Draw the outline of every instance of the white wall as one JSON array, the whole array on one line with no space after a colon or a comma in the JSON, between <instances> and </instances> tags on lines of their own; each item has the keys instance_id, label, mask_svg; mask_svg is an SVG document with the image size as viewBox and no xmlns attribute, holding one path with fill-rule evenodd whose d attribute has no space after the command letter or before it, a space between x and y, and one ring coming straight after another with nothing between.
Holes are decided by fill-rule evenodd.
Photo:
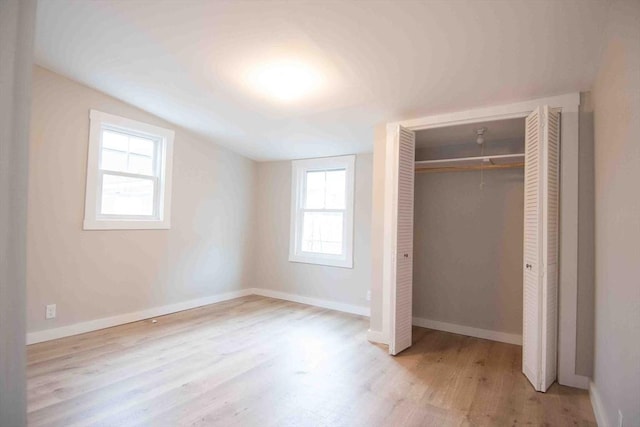
<instances>
[{"instance_id":1,"label":"white wall","mask_svg":"<svg viewBox=\"0 0 640 427\"><path fill-rule=\"evenodd\" d=\"M255 244L253 261L254 269L253 283L255 287L262 288L332 301L359 307L368 307L366 296L371 280L371 254L370 250L372 154L358 154L356 158L355 177L354 246L354 263L352 269L291 262L288 261L290 228L291 184L291 161L284 161L259 163L257 176L258 184L257 191Z\"/></svg>"},{"instance_id":2,"label":"white wall","mask_svg":"<svg viewBox=\"0 0 640 427\"><path fill-rule=\"evenodd\" d=\"M256 163L118 100L37 66L34 70L30 157L28 227L27 285L28 293L28 331L32 332L151 308L214 295L251 286L249 256L251 252ZM170 128L175 129L171 230L83 231L83 222L90 108ZM57 304L57 319L44 319L45 304Z\"/></svg>"},{"instance_id":3,"label":"white wall","mask_svg":"<svg viewBox=\"0 0 640 427\"><path fill-rule=\"evenodd\" d=\"M370 286L372 264L370 251L372 154L357 154L356 167L354 248L354 269L349 269L288 262L290 214L291 162L255 163L118 100L40 67L34 67L30 158L34 168L30 171L28 225L28 332L38 332L249 288L259 288L326 300L368 311L367 292ZM172 229L166 230L82 231L90 108L175 129L172 211ZM45 304L57 304L57 319L45 320L44 313Z\"/></svg>"},{"instance_id":4,"label":"white wall","mask_svg":"<svg viewBox=\"0 0 640 427\"><path fill-rule=\"evenodd\" d=\"M371 276L370 329L382 337L383 331L383 285L384 239L385 179L386 169L385 171L386 124L378 124L374 130L374 149L372 167L372 187L371 240L372 278Z\"/></svg>"},{"instance_id":5,"label":"white wall","mask_svg":"<svg viewBox=\"0 0 640 427\"><path fill-rule=\"evenodd\" d=\"M0 4L0 360L0 425L16 427L26 425L25 348L25 316L26 226L28 161L28 141L33 40L36 9L36 2L29 0L2 0Z\"/></svg>"},{"instance_id":6,"label":"white wall","mask_svg":"<svg viewBox=\"0 0 640 427\"><path fill-rule=\"evenodd\" d=\"M600 416L600 425L616 427L619 409L623 413L625 427L640 426L640 191L638 187L640 183L640 1L617 1L612 3L606 31L606 44L593 94L595 137L595 346L592 399Z\"/></svg>"},{"instance_id":7,"label":"white wall","mask_svg":"<svg viewBox=\"0 0 640 427\"><path fill-rule=\"evenodd\" d=\"M480 189L481 171L435 173L417 173L415 184L413 316L433 320L518 335L522 335L522 307L523 289L522 284L524 173L522 168L484 171L484 186Z\"/></svg>"}]
</instances>

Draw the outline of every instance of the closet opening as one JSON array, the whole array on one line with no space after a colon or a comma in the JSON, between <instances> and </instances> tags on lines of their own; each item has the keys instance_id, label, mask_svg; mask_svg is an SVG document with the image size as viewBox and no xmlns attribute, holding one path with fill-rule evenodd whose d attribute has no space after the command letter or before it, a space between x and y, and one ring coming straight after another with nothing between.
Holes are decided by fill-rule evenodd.
<instances>
[{"instance_id":1,"label":"closet opening","mask_svg":"<svg viewBox=\"0 0 640 427\"><path fill-rule=\"evenodd\" d=\"M523 317L523 274L525 117L419 130L415 132L415 175L414 180L412 324L418 326L518 345L522 345Z\"/></svg>"},{"instance_id":2,"label":"closet opening","mask_svg":"<svg viewBox=\"0 0 640 427\"><path fill-rule=\"evenodd\" d=\"M558 299L558 245L560 189L560 109L541 104L527 115L524 124L524 166L522 267L522 355L522 370L537 391L546 391L557 377ZM389 269L389 352L394 356L412 345L414 260L414 190L416 166L425 173L437 173L475 169L480 171L479 189L485 191L485 172L520 167L521 153L503 154L484 154L486 126L476 128L476 144L480 147L481 155L421 160L416 164L416 132L427 129L443 128L448 125L407 128L397 124L389 124L388 129L388 142L390 170L388 183L393 191L390 195L389 239L391 254ZM441 252L448 254L454 252L453 231L444 226L442 218L436 226L447 231ZM453 204L452 212L464 211L460 204L462 196L470 197L472 193L462 191ZM477 250L466 258L471 263L481 251L491 251L485 248ZM463 223L478 223L478 211L473 218L464 219ZM458 256L454 261L455 271L462 271ZM483 123L491 119L481 120L458 124ZM491 263L486 263L480 270L487 270ZM476 276L464 279L479 282ZM432 206L441 207L438 203L427 201ZM457 290L457 296L469 292ZM479 310L492 310L490 305ZM505 116L492 121L506 120ZM514 119L523 116L517 115L509 118Z\"/></svg>"},{"instance_id":3,"label":"closet opening","mask_svg":"<svg viewBox=\"0 0 640 427\"><path fill-rule=\"evenodd\" d=\"M464 319L478 321L478 315L493 309L483 285L488 281L502 291L511 274L512 260L521 257L522 371L536 390L544 392L557 378L564 385L584 386L585 378L575 374L576 281L575 276L577 265L573 256L577 247L576 232L576 201L572 196L577 184L578 94L568 95L387 123L384 159L384 205L382 234L382 331L380 343L388 344L390 355L397 355L412 345L412 324L420 322L421 311L414 314L414 255L417 272L436 282L443 282L450 301L461 295L473 297L473 306L447 307L446 314L454 313ZM524 182L521 201L522 216L492 212L481 202L489 199L502 208L516 209L504 195L490 193L501 186L509 188L491 173L505 170L514 182ZM436 216L434 233L444 232L450 238L439 240L437 255L433 251L432 242L419 243L414 254L414 204L416 195L426 200L417 200L416 213L426 212ZM514 323L514 313L501 312L481 326L457 325L458 333L470 335L488 333L486 338L506 341L519 340L518 335L494 329ZM474 175L475 187L472 193L467 187L445 193L441 202L427 200L430 192L419 189L415 194L413 184L424 179L435 196L436 183L450 176L454 183ZM521 251L502 251L499 245L487 245L491 241L505 244L518 224L522 227ZM441 312L442 296L436 295L428 302L416 301L416 310L432 310L425 315L434 316ZM523 143L509 142L507 137L493 138L511 126ZM446 321L425 318L437 330L455 323L445 316ZM460 289L450 283L460 277L476 287ZM508 297L500 296L502 307L518 312ZM470 243L468 233L487 231L492 232ZM452 264L450 274L439 273L440 264ZM455 132L472 133L468 140L455 138ZM429 251L437 261L420 259L424 251ZM486 271L498 272L493 279L486 279ZM472 275L462 266L476 267ZM457 220L454 226L449 225L450 216ZM419 276L416 284L423 283L423 276ZM524 172L520 172L524 152ZM475 230L479 225L484 225L485 229ZM419 271L429 265L431 270ZM430 239L425 234L418 239Z\"/></svg>"}]
</instances>

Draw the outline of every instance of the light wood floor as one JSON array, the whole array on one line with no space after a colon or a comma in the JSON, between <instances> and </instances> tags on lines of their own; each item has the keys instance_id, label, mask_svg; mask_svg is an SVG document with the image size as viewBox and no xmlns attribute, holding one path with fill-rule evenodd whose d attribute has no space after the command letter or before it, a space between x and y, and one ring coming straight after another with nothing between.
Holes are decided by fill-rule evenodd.
<instances>
[{"instance_id":1,"label":"light wood floor","mask_svg":"<svg viewBox=\"0 0 640 427\"><path fill-rule=\"evenodd\" d=\"M157 323L143 321L28 347L28 418L30 426L187 426L513 426L518 425L591 426L595 423L587 392L555 385L546 394L536 393L520 372L521 347L420 328L414 329L414 346L395 358L388 355L385 347L366 342L367 318L263 297L252 296L157 318Z\"/></svg>"}]
</instances>

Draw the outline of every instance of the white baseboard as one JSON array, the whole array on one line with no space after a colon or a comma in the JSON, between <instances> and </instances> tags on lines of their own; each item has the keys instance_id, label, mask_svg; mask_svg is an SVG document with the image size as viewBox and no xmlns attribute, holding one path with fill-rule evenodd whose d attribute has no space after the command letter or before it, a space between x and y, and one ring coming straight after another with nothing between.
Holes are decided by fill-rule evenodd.
<instances>
[{"instance_id":1,"label":"white baseboard","mask_svg":"<svg viewBox=\"0 0 640 427\"><path fill-rule=\"evenodd\" d=\"M450 323L421 318L413 317L413 325L426 328L479 338L512 344L522 345L522 336L519 334L515 334L496 331L477 328Z\"/></svg>"},{"instance_id":2,"label":"white baseboard","mask_svg":"<svg viewBox=\"0 0 640 427\"><path fill-rule=\"evenodd\" d=\"M590 379L589 377L576 374L566 374L560 375L559 373L558 378L558 383L565 386L568 386L585 390L588 390L590 386Z\"/></svg>"},{"instance_id":3,"label":"white baseboard","mask_svg":"<svg viewBox=\"0 0 640 427\"><path fill-rule=\"evenodd\" d=\"M26 337L27 345L53 340L120 325L186 310L250 295L258 295L300 303L369 317L370 311L368 307L358 306L320 299L265 289L255 288L250 288L173 304L115 316L87 321L50 329L28 333Z\"/></svg>"},{"instance_id":4,"label":"white baseboard","mask_svg":"<svg viewBox=\"0 0 640 427\"><path fill-rule=\"evenodd\" d=\"M591 380L589 386L589 394L593 409L595 418L597 423L598 427L612 427L612 425L607 418L605 410L602 401L595 385Z\"/></svg>"},{"instance_id":5,"label":"white baseboard","mask_svg":"<svg viewBox=\"0 0 640 427\"><path fill-rule=\"evenodd\" d=\"M251 290L246 289L226 293L182 302L174 304L151 308L145 310L77 323L61 327L28 333L26 337L27 344L33 344L107 328L150 318L178 312L203 306L215 303L229 300L252 294Z\"/></svg>"},{"instance_id":6,"label":"white baseboard","mask_svg":"<svg viewBox=\"0 0 640 427\"><path fill-rule=\"evenodd\" d=\"M369 329L367 332L367 340L371 342L382 344L388 344L388 341L382 331L378 331Z\"/></svg>"},{"instance_id":7,"label":"white baseboard","mask_svg":"<svg viewBox=\"0 0 640 427\"><path fill-rule=\"evenodd\" d=\"M354 314L370 317L370 311L369 307L359 306L348 304L322 299L297 295L295 294L259 288L252 288L250 290L252 294L295 302L334 310Z\"/></svg>"}]
</instances>

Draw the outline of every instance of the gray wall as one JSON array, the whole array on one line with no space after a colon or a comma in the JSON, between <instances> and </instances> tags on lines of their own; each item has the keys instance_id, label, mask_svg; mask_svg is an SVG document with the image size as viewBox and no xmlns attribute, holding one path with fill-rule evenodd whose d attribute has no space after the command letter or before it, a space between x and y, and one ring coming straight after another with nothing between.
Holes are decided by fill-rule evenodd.
<instances>
[{"instance_id":1,"label":"gray wall","mask_svg":"<svg viewBox=\"0 0 640 427\"><path fill-rule=\"evenodd\" d=\"M352 269L291 262L288 262L290 229L291 187L291 161L283 161L258 163L258 192L256 210L256 240L254 260L254 273L253 286L304 296L324 299L362 307L369 306L366 296L371 280L371 254L370 250L372 154L358 154L356 158L355 176L354 247L354 263Z\"/></svg>"},{"instance_id":2,"label":"gray wall","mask_svg":"<svg viewBox=\"0 0 640 427\"><path fill-rule=\"evenodd\" d=\"M417 317L520 335L522 331L522 288L523 196L524 177L523 169L484 171L484 187L480 189L481 173L477 171L417 174L415 184L413 315Z\"/></svg>"},{"instance_id":3,"label":"gray wall","mask_svg":"<svg viewBox=\"0 0 640 427\"><path fill-rule=\"evenodd\" d=\"M611 6L605 48L593 94L595 141L595 347L593 382L595 394L599 398L604 424L617 425L617 411L622 411L625 427L640 426L640 162L640 1L616 1Z\"/></svg>"},{"instance_id":4,"label":"gray wall","mask_svg":"<svg viewBox=\"0 0 640 427\"><path fill-rule=\"evenodd\" d=\"M256 163L118 100L37 66L34 70L30 157L28 231L27 285L28 293L28 331L37 331L156 307L241 289L250 285L252 235ZM82 231L88 142L89 112L91 108L161 126L175 129L171 230L130 230ZM45 304L57 303L57 319L44 319Z\"/></svg>"},{"instance_id":5,"label":"gray wall","mask_svg":"<svg viewBox=\"0 0 640 427\"><path fill-rule=\"evenodd\" d=\"M20 427L26 424L25 365L25 304L26 228L28 157L28 141L32 60L33 56L33 41L36 5L36 1L4 0L0 2L0 360L0 426Z\"/></svg>"},{"instance_id":6,"label":"gray wall","mask_svg":"<svg viewBox=\"0 0 640 427\"><path fill-rule=\"evenodd\" d=\"M593 375L594 300L594 258L595 254L594 243L594 144L593 111L591 99L591 93L582 93L579 117L579 152L578 177L579 181L578 196L578 268L576 349L575 370L577 374L589 377Z\"/></svg>"}]
</instances>

